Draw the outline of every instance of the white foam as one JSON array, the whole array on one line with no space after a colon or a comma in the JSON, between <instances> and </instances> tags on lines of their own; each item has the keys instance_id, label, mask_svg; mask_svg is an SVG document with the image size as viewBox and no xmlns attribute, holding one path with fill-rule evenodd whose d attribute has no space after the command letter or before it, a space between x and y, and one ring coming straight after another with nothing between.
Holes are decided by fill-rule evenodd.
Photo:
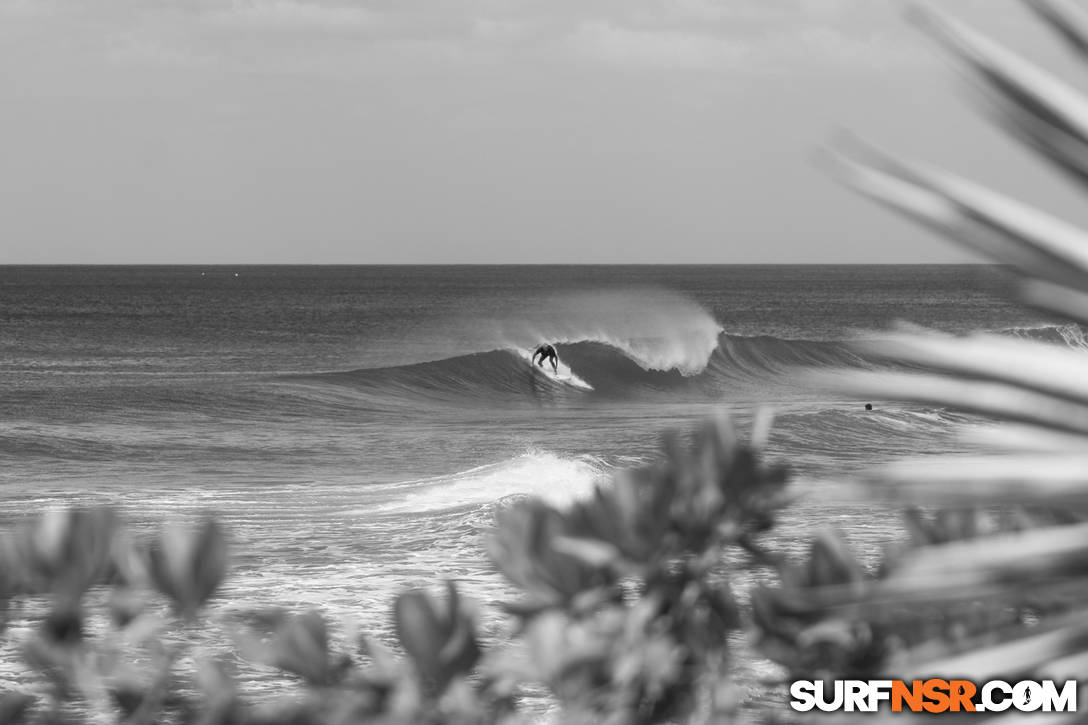
<instances>
[{"instance_id":1,"label":"white foam","mask_svg":"<svg viewBox=\"0 0 1088 725\"><path fill-rule=\"evenodd\" d=\"M656 289L600 291L558 295L542 303L537 314L495 322L508 347L532 349L541 342L568 343L592 341L605 343L620 349L644 369L661 370L678 370L685 374L696 374L704 370L718 344L718 339L723 329L708 311L692 300L672 291Z\"/></svg>"},{"instance_id":2,"label":"white foam","mask_svg":"<svg viewBox=\"0 0 1088 725\"><path fill-rule=\"evenodd\" d=\"M1059 334L1067 345L1071 348L1082 350L1088 350L1088 341L1083 330L1079 325L1073 324L1062 325L1057 328Z\"/></svg>"},{"instance_id":3,"label":"white foam","mask_svg":"<svg viewBox=\"0 0 1088 725\"><path fill-rule=\"evenodd\" d=\"M1048 325L1028 326L1007 328L1002 331L1015 337L1031 339L1037 339L1038 334L1052 331L1057 334L1068 347L1077 350L1088 350L1088 338L1081 326L1073 323L1058 325Z\"/></svg>"},{"instance_id":4,"label":"white foam","mask_svg":"<svg viewBox=\"0 0 1088 725\"><path fill-rule=\"evenodd\" d=\"M495 502L505 497L519 494L535 496L557 506L565 505L590 493L594 484L603 478L606 468L599 460L586 456L565 457L555 453L543 451L530 451L518 457L452 474L389 485L386 491L372 491L389 500L355 513L362 515L374 513L434 512L474 504L481 505Z\"/></svg>"}]
</instances>

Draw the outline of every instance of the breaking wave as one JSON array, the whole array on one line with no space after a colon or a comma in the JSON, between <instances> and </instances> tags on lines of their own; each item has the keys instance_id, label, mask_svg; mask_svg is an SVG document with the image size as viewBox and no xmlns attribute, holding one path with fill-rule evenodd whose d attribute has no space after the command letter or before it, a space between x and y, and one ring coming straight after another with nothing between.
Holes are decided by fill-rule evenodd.
<instances>
[{"instance_id":1,"label":"breaking wave","mask_svg":"<svg viewBox=\"0 0 1088 725\"><path fill-rule=\"evenodd\" d=\"M1004 334L1018 338L1048 342L1079 350L1088 350L1088 334L1083 326L1073 323L1057 325L1042 325L1034 327L1019 327L1007 328L1001 331Z\"/></svg>"},{"instance_id":2,"label":"breaking wave","mask_svg":"<svg viewBox=\"0 0 1088 725\"><path fill-rule=\"evenodd\" d=\"M646 324L629 323L628 331L637 329L644 333L660 324L662 335L641 337L611 332L597 336L587 329L570 335L577 340L564 343L554 328L549 331L564 368L585 386L571 385L535 370L528 360L531 343L521 347L512 345L420 363L298 376L327 390L329 385L366 397L369 404L388 408L415 400L427 403L445 400L459 405L517 401L612 399L635 399L660 395L689 399L763 400L778 390L796 393L803 382L797 374L800 369L837 368L870 368L874 366L853 345L856 340L815 340L782 338L768 335L746 336L714 331L712 345L707 340L707 316L687 316L689 325L664 337L665 318ZM1049 342L1088 352L1088 335L1077 325L1002 329L1003 334ZM544 333L526 333L526 339L539 340Z\"/></svg>"},{"instance_id":3,"label":"breaking wave","mask_svg":"<svg viewBox=\"0 0 1088 725\"><path fill-rule=\"evenodd\" d=\"M533 369L523 350L499 349L460 355L441 360L406 365L302 376L308 380L326 383L401 401L412 399L464 401L470 399L485 402L496 399L585 398L631 398L659 393L712 398L776 384L790 387L797 367L866 366L865 360L844 341L787 340L769 336L751 337L720 334L698 373L680 365L660 369L647 366L645 358L609 341L587 341L555 345L563 365L593 390L571 386Z\"/></svg>"}]
</instances>

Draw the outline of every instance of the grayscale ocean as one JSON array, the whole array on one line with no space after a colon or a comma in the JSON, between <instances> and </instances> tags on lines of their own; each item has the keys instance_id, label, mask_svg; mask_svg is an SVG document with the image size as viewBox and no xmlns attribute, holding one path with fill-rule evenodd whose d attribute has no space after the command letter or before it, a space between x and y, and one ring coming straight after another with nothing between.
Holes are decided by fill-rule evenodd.
<instances>
[{"instance_id":1,"label":"grayscale ocean","mask_svg":"<svg viewBox=\"0 0 1088 725\"><path fill-rule=\"evenodd\" d=\"M9 527L52 508L97 503L115 504L138 529L214 511L226 525L232 550L231 575L211 606L216 622L253 607L317 608L332 618L389 638L392 595L405 588L453 578L477 606L486 640L504 637L504 621L495 603L515 593L490 567L482 545L497 508L524 494L562 504L586 493L614 470L654 460L663 430L689 430L706 417L728 413L745 436L757 408L768 405L775 414L766 456L791 466L796 500L772 536L778 549L800 554L820 527L838 525L867 562L900 533L894 514L857 496L849 474L893 458L967 450L957 433L982 422L950 411L883 400L857 400L812 388L796 368L865 367L848 342L880 334L897 320L957 333L984 330L1088 347L1082 328L1058 323L1008 300L1006 273L994 267L964 266L334 266L0 267L0 526ZM534 371L525 357L541 341L555 344L562 362L593 390L558 383ZM16 616L0 655L0 690L23 681L17 645L32 624ZM269 670L238 663L245 687L256 693L269 686ZM750 652L744 666L751 697L759 697L760 662ZM204 632L210 648L221 633Z\"/></svg>"}]
</instances>

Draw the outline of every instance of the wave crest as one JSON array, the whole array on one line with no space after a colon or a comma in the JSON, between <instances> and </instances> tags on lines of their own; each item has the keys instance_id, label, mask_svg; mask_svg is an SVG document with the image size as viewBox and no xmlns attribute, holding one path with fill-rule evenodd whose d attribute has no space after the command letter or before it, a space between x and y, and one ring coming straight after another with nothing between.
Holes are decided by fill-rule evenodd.
<instances>
[{"instance_id":1,"label":"wave crest","mask_svg":"<svg viewBox=\"0 0 1088 725\"><path fill-rule=\"evenodd\" d=\"M1018 327L1006 328L1000 333L1024 339L1036 340L1058 344L1077 350L1088 350L1088 334L1083 326L1073 323L1054 325L1042 325L1035 327Z\"/></svg>"},{"instance_id":2,"label":"wave crest","mask_svg":"<svg viewBox=\"0 0 1088 725\"><path fill-rule=\"evenodd\" d=\"M395 405L414 399L424 404L444 400L461 404L471 400L480 403L496 400L562 401L586 396L625 399L663 394L701 399L729 396L749 397L754 392L769 393L774 387L793 388L797 366L843 367L868 364L845 342L829 342L720 334L699 373L683 372L677 366L657 370L634 358L626 349L596 341L556 344L562 364L590 387L581 389L533 372L524 348L477 352L425 363L304 376L346 387L366 396L369 405Z\"/></svg>"},{"instance_id":3,"label":"wave crest","mask_svg":"<svg viewBox=\"0 0 1088 725\"><path fill-rule=\"evenodd\" d=\"M775 400L779 395L796 396L806 384L796 371L806 368L872 368L876 364L855 346L857 339L823 340L790 339L766 335L746 336L715 332L718 324L694 303L679 297L647 319L620 320L621 315L642 314L625 296L603 295L590 298L603 303L593 308L601 327L595 330L575 314L534 328L523 326L507 336L520 342L426 362L332 373L292 376L294 393L324 409L400 409L410 403L425 409L435 402L486 407L495 403L561 404L588 398L618 400L658 399L723 400ZM1088 333L1078 325L1046 325L1033 328L1007 328L1001 333L1060 344L1073 349L1088 350ZM562 366L587 384L577 388L532 370L528 352L541 338L555 341ZM568 300L569 309L584 310L589 306L584 296Z\"/></svg>"},{"instance_id":4,"label":"wave crest","mask_svg":"<svg viewBox=\"0 0 1088 725\"><path fill-rule=\"evenodd\" d=\"M628 289L558 295L548 299L537 313L519 315L497 322L502 347L531 349L543 342L566 344L589 342L602 343L622 351L643 369L662 371L675 370L685 375L695 375L703 371L717 347L722 328L709 312L693 300L671 291L654 289Z\"/></svg>"}]
</instances>

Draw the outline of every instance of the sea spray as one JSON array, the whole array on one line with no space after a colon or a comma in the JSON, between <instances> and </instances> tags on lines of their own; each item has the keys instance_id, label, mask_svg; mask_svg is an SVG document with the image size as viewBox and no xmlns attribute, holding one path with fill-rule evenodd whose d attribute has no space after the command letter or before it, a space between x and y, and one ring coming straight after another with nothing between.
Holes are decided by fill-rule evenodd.
<instances>
[{"instance_id":1,"label":"sea spray","mask_svg":"<svg viewBox=\"0 0 1088 725\"><path fill-rule=\"evenodd\" d=\"M704 369L717 346L722 327L706 309L684 295L666 290L648 288L567 293L551 296L531 310L514 312L502 318L490 320L504 347L531 348L543 342L568 343L593 341L611 345L623 351L644 369L664 371L675 369L686 375L697 374Z\"/></svg>"}]
</instances>

